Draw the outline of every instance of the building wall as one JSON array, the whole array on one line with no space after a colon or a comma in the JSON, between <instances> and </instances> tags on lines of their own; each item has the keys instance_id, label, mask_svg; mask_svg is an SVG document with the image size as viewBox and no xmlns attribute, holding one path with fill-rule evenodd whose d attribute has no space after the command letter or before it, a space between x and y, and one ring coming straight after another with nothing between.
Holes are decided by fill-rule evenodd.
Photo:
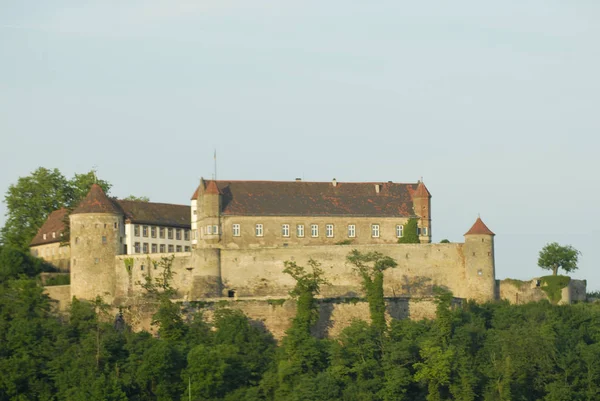
<instances>
[{"instance_id":1,"label":"building wall","mask_svg":"<svg viewBox=\"0 0 600 401\"><path fill-rule=\"evenodd\" d=\"M494 299L495 293L495 279L493 275L493 267L478 259L474 261L485 274L469 273L465 261L464 251L473 252L462 244L447 244L351 245L247 249L241 250L227 249L221 251L221 269L223 292L234 291L238 297L255 296L286 296L295 283L291 277L282 273L283 261L290 260L306 267L310 258L320 262L325 273L325 277L331 284L322 288L322 295L328 297L361 296L362 292L360 280L350 265L346 263L346 257L352 249L357 249L361 252L379 252L395 259L399 266L385 271L384 292L387 297L410 296L430 296L434 286L440 286L453 292L455 296L483 301Z\"/></svg>"},{"instance_id":2,"label":"building wall","mask_svg":"<svg viewBox=\"0 0 600 401\"><path fill-rule=\"evenodd\" d=\"M106 213L85 213L81 214L71 214L70 218L71 236L71 295L81 299L93 299L98 295L103 296L106 302L111 303L114 295L115 283L114 265L115 261L115 256L123 253L124 245L124 236L123 219L121 215Z\"/></svg>"},{"instance_id":3,"label":"building wall","mask_svg":"<svg viewBox=\"0 0 600 401\"><path fill-rule=\"evenodd\" d=\"M30 247L31 254L43 259L54 266L62 272L69 272L70 268L70 245L65 245L61 246L61 242L39 245Z\"/></svg>"},{"instance_id":4,"label":"building wall","mask_svg":"<svg viewBox=\"0 0 600 401\"><path fill-rule=\"evenodd\" d=\"M190 231L186 229L174 227L161 227L165 230L164 234L164 238L160 238L159 232L160 226L126 223L125 226L125 241L127 254L132 255L138 253L143 253L143 244L148 243L148 253L156 253L160 253L160 245L165 245L165 253L168 252L168 246L172 245L174 249L171 253L176 252L177 246L181 246L181 252L189 252L191 249ZM176 231L177 229L181 230L181 240L176 240ZM173 239L168 238L168 229L173 229ZM135 247L136 242L140 242L140 252L136 252ZM147 226L147 236L143 236L143 227ZM139 228L139 235L135 235L135 228L136 224ZM156 245L157 250L156 252L152 252L152 244ZM152 237L152 227L155 231L155 237ZM186 234L188 239L186 240Z\"/></svg>"},{"instance_id":5,"label":"building wall","mask_svg":"<svg viewBox=\"0 0 600 401\"><path fill-rule=\"evenodd\" d=\"M313 217L299 216L221 216L219 221L221 230L220 246L224 248L236 249L281 246L332 245L342 241L352 241L352 244L393 244L397 243L396 227L404 225L409 219L401 217L395 218L383 217L379 218L367 217L329 217L317 216ZM215 237L206 233L206 225L215 224L211 218L198 221L199 236L203 239ZM355 225L355 238L349 237L347 228L350 224ZM371 228L374 224L379 225L379 237L373 237ZM233 236L233 224L240 224L240 236ZM263 224L263 236L256 236L256 224ZM318 237L312 237L311 227L315 223L318 227ZM304 237L299 237L297 231L297 225L304 225ZM333 225L333 236L328 238L326 229L328 224ZM285 237L282 230L284 224L289 225L289 235ZM430 237L426 236L425 241L430 243Z\"/></svg>"}]
</instances>

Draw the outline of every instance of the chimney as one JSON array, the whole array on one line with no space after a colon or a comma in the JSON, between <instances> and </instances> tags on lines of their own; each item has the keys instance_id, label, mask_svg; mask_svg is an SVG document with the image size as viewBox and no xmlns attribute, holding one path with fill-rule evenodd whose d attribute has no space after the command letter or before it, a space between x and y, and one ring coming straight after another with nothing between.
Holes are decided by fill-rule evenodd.
<instances>
[{"instance_id":1,"label":"chimney","mask_svg":"<svg viewBox=\"0 0 600 401\"><path fill-rule=\"evenodd\" d=\"M333 177L332 183L333 187L336 187L337 185L337 180L334 178Z\"/></svg>"},{"instance_id":2,"label":"chimney","mask_svg":"<svg viewBox=\"0 0 600 401\"><path fill-rule=\"evenodd\" d=\"M381 185L379 184L375 184L375 189L376 193L380 193L380 189Z\"/></svg>"}]
</instances>

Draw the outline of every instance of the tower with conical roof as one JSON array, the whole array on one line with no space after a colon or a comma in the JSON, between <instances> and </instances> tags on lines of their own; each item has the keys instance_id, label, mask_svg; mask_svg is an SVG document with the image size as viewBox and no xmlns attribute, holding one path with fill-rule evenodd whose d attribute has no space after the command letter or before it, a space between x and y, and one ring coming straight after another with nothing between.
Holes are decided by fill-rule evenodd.
<instances>
[{"instance_id":1,"label":"tower with conical roof","mask_svg":"<svg viewBox=\"0 0 600 401\"><path fill-rule=\"evenodd\" d=\"M106 302L112 302L115 289L115 256L123 253L123 240L124 234L123 213L117 204L107 197L99 185L93 184L88 194L70 214L71 281L71 295L81 299L93 299L100 294Z\"/></svg>"},{"instance_id":2,"label":"tower with conical roof","mask_svg":"<svg viewBox=\"0 0 600 401\"><path fill-rule=\"evenodd\" d=\"M496 299L495 265L494 258L494 238L495 234L484 224L479 216L474 224L464 235L465 241L463 249L466 279L469 289L470 297L480 302L490 301Z\"/></svg>"},{"instance_id":3,"label":"tower with conical roof","mask_svg":"<svg viewBox=\"0 0 600 401\"><path fill-rule=\"evenodd\" d=\"M209 247L215 247L219 244L221 236L221 220L222 194L215 180L210 180L206 181L202 180L198 192L198 204L199 208L198 223L200 239L199 243Z\"/></svg>"},{"instance_id":4,"label":"tower with conical roof","mask_svg":"<svg viewBox=\"0 0 600 401\"><path fill-rule=\"evenodd\" d=\"M419 239L421 243L431 243L431 216L430 212L431 208L431 195L424 183L420 180L415 191L412 195L414 213L418 217Z\"/></svg>"}]
</instances>

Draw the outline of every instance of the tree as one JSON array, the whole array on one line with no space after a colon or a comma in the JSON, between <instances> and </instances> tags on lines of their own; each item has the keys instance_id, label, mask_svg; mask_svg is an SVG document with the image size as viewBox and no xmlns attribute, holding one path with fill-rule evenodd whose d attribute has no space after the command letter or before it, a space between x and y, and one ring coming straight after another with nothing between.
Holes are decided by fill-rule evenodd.
<instances>
[{"instance_id":1,"label":"tree","mask_svg":"<svg viewBox=\"0 0 600 401\"><path fill-rule=\"evenodd\" d=\"M133 201L148 202L150 201L149 197L145 196L140 196L130 195L122 199L124 200Z\"/></svg>"},{"instance_id":2,"label":"tree","mask_svg":"<svg viewBox=\"0 0 600 401\"><path fill-rule=\"evenodd\" d=\"M420 243L418 232L418 221L414 218L410 218L407 223L404 224L403 229L403 236L398 239L398 243L405 244L416 244Z\"/></svg>"},{"instance_id":3,"label":"tree","mask_svg":"<svg viewBox=\"0 0 600 401\"><path fill-rule=\"evenodd\" d=\"M383 287L383 272L389 268L393 268L397 266L395 259L377 252L370 252L363 254L355 249L347 256L347 261L352 264L362 280L362 285L367 297L372 325L380 334L386 330L385 311L385 305Z\"/></svg>"},{"instance_id":4,"label":"tree","mask_svg":"<svg viewBox=\"0 0 600 401\"><path fill-rule=\"evenodd\" d=\"M578 258L581 253L570 245L562 246L555 242L545 245L539 253L538 266L547 270L552 270L554 276L556 276L559 268L561 268L568 273L577 269Z\"/></svg>"},{"instance_id":5,"label":"tree","mask_svg":"<svg viewBox=\"0 0 600 401\"><path fill-rule=\"evenodd\" d=\"M5 226L2 228L0 242L21 249L26 249L31 241L50 213L63 207L74 208L88 192L92 184L97 182L107 193L111 186L108 182L97 179L95 170L82 174L75 174L71 180L67 180L58 169L48 169L40 167L28 176L19 178L16 184L10 185L5 197L5 201L7 208L7 218Z\"/></svg>"}]
</instances>

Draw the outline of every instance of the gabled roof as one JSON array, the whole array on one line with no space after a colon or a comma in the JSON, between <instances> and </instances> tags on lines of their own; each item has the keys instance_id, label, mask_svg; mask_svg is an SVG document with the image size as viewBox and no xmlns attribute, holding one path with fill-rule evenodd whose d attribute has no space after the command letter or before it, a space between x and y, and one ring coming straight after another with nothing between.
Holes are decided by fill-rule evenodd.
<instances>
[{"instance_id":1,"label":"gabled roof","mask_svg":"<svg viewBox=\"0 0 600 401\"><path fill-rule=\"evenodd\" d=\"M184 205L169 204L126 200L114 200L123 212L126 221L132 223L176 227L187 228L191 228L191 207Z\"/></svg>"},{"instance_id":2,"label":"gabled roof","mask_svg":"<svg viewBox=\"0 0 600 401\"><path fill-rule=\"evenodd\" d=\"M466 236L467 235L495 235L483 222L479 216L476 221L467 233L463 234Z\"/></svg>"},{"instance_id":3,"label":"gabled roof","mask_svg":"<svg viewBox=\"0 0 600 401\"><path fill-rule=\"evenodd\" d=\"M417 189L418 183L366 182L336 182L335 186L330 182L282 181L220 181L213 181L222 195L222 215L240 215L259 216L263 215L292 216L349 216L410 217L414 215L412 198ZM192 199L197 199L201 191L197 187ZM380 188L378 193L376 187Z\"/></svg>"},{"instance_id":4,"label":"gabled roof","mask_svg":"<svg viewBox=\"0 0 600 401\"><path fill-rule=\"evenodd\" d=\"M30 243L30 246L34 246L47 244L60 242L62 240L61 233L63 233L65 227L64 220L67 215L67 209L63 208L52 212L44 223ZM46 238L44 240L44 234L46 234ZM54 238L52 237L54 232Z\"/></svg>"},{"instance_id":5,"label":"gabled roof","mask_svg":"<svg viewBox=\"0 0 600 401\"><path fill-rule=\"evenodd\" d=\"M97 184L93 184L87 195L71 213L72 214L97 213L103 213L122 214L122 212L116 204L110 199L106 195L101 187Z\"/></svg>"}]
</instances>

